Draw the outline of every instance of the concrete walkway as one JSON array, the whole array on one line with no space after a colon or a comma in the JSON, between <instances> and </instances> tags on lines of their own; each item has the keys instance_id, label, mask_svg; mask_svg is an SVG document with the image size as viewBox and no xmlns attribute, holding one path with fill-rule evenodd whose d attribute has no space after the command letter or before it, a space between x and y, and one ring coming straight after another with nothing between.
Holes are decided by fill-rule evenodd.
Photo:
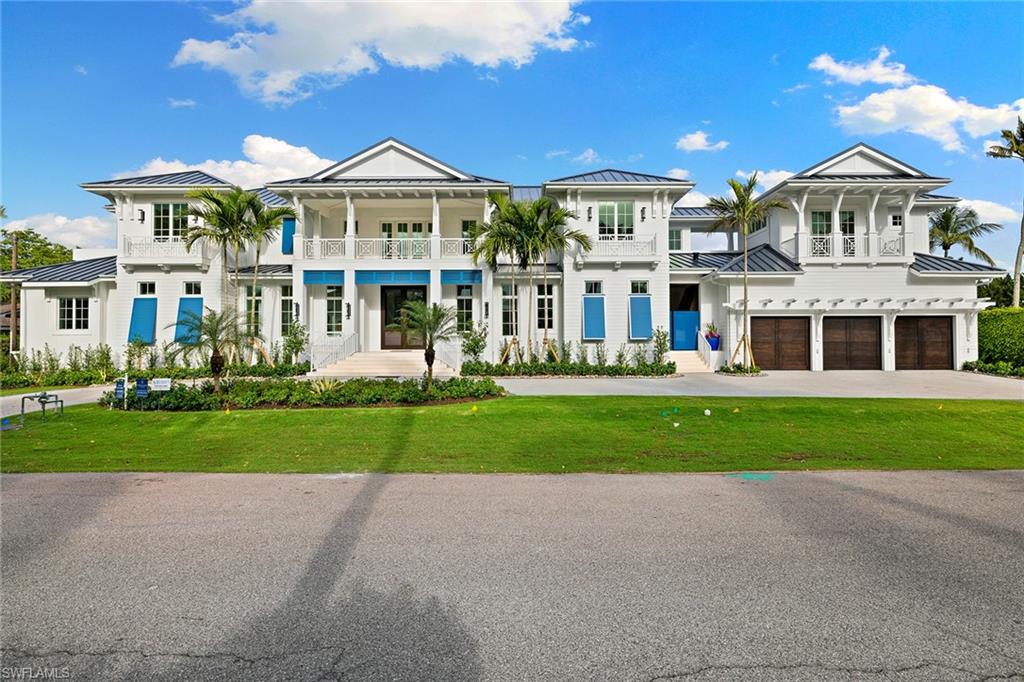
<instances>
[{"instance_id":1,"label":"concrete walkway","mask_svg":"<svg viewBox=\"0 0 1024 682\"><path fill-rule=\"evenodd\" d=\"M737 377L714 374L696 374L666 378L551 378L499 379L498 383L515 395L657 395L780 397L854 397L999 399L1024 400L1024 380L952 371L840 371L818 372L787 371L783 372L769 372L757 377Z\"/></svg>"}]
</instances>

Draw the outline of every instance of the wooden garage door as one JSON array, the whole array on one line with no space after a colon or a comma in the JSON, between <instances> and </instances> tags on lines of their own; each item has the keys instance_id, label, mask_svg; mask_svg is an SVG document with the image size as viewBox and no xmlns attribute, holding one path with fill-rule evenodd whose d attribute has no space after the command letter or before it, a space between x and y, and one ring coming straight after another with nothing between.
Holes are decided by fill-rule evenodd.
<instances>
[{"instance_id":1,"label":"wooden garage door","mask_svg":"<svg viewBox=\"0 0 1024 682\"><path fill-rule=\"evenodd\" d=\"M828 370L880 370L882 366L881 341L881 317L835 317L825 316L823 320L823 369Z\"/></svg>"},{"instance_id":2,"label":"wooden garage door","mask_svg":"<svg viewBox=\"0 0 1024 682\"><path fill-rule=\"evenodd\" d=\"M918 369L953 369L953 318L949 316L898 316L895 321L895 364L897 370Z\"/></svg>"},{"instance_id":3,"label":"wooden garage door","mask_svg":"<svg viewBox=\"0 0 1024 682\"><path fill-rule=\"evenodd\" d=\"M771 370L810 370L810 326L808 317L769 317L753 316L751 320L751 339L755 361L760 368Z\"/></svg>"}]
</instances>

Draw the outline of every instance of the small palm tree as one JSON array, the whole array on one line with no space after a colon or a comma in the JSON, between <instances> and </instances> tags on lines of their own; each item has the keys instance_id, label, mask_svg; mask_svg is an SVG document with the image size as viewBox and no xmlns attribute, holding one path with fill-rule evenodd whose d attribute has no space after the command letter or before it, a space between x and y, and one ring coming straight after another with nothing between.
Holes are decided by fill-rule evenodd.
<instances>
[{"instance_id":1,"label":"small palm tree","mask_svg":"<svg viewBox=\"0 0 1024 682\"><path fill-rule=\"evenodd\" d=\"M227 255L229 247L234 248L235 276L235 286L237 291L238 283L238 252L246 241L247 229L254 207L262 204L256 194L247 192L239 187L233 187L229 192L223 192L208 188L198 188L185 193L188 198L197 200L200 205L189 209L189 215L200 219L200 224L190 227L184 237L186 249L190 251L193 245L200 240L207 240L220 248L222 257L222 307L226 310L232 297L228 297L228 274Z\"/></svg>"},{"instance_id":2,"label":"small palm tree","mask_svg":"<svg viewBox=\"0 0 1024 682\"><path fill-rule=\"evenodd\" d=\"M256 295L260 254L263 244L275 241L284 219L296 217L296 211L291 207L266 207L262 201L257 201L250 207L250 213L245 228L247 241L255 247L255 258L252 285L253 298Z\"/></svg>"},{"instance_id":3,"label":"small palm tree","mask_svg":"<svg viewBox=\"0 0 1024 682\"><path fill-rule=\"evenodd\" d=\"M991 145L987 151L987 155L994 158L1001 158L1016 159L1024 161L1024 118L1018 117L1016 130L1001 130L1001 136L1003 140L1003 145ZM1022 265L1024 265L1024 215L1022 215L1020 229L1021 233L1016 252L1014 271L1012 303L1013 307L1019 307L1021 302Z\"/></svg>"},{"instance_id":4,"label":"small palm tree","mask_svg":"<svg viewBox=\"0 0 1024 682\"><path fill-rule=\"evenodd\" d=\"M537 242L537 249L542 256L550 252L555 252L561 255L574 246L586 253L592 249L592 241L589 235L582 231L568 228L568 221L577 217L575 213L559 206L547 196L536 200L538 214L541 218L534 236ZM549 339L549 330L545 322L542 346L557 359L559 359ZM542 282L545 293L547 290L547 269L545 261L542 273Z\"/></svg>"},{"instance_id":5,"label":"small palm tree","mask_svg":"<svg viewBox=\"0 0 1024 682\"><path fill-rule=\"evenodd\" d=\"M401 325L402 329L418 332L424 343L424 357L427 367L426 389L429 391L432 384L433 374L433 366L436 353L435 348L436 344L450 341L458 336L457 314L454 308L433 304L429 305L422 301L410 300L405 302L402 308Z\"/></svg>"},{"instance_id":6,"label":"small palm tree","mask_svg":"<svg viewBox=\"0 0 1024 682\"><path fill-rule=\"evenodd\" d=\"M929 230L930 250L941 249L946 258L953 246L959 246L970 255L994 266L994 260L984 251L976 246L974 239L1001 229L1001 225L992 223L980 223L977 213L972 208L959 208L951 206L929 215L930 230Z\"/></svg>"},{"instance_id":7,"label":"small palm tree","mask_svg":"<svg viewBox=\"0 0 1024 682\"><path fill-rule=\"evenodd\" d=\"M743 285L744 331L733 353L732 362L742 346L743 353L743 366L749 368L752 364L753 355L749 333L750 327L748 269L748 232L754 224L766 219L772 209L786 207L785 201L778 199L758 200L754 195L759 175L755 172L744 184L731 177L727 182L733 192L733 197L711 197L706 206L720 215L712 225L712 230L738 230L743 236Z\"/></svg>"},{"instance_id":8,"label":"small palm tree","mask_svg":"<svg viewBox=\"0 0 1024 682\"><path fill-rule=\"evenodd\" d=\"M207 306L205 314L186 312L180 320L180 324L185 330L184 338L175 352L175 356L207 352L209 359L209 365L215 390L220 393L221 378L225 364L225 357L239 354L243 343L236 315L230 311L217 312ZM177 327L178 322L167 327Z\"/></svg>"},{"instance_id":9,"label":"small palm tree","mask_svg":"<svg viewBox=\"0 0 1024 682\"><path fill-rule=\"evenodd\" d=\"M481 260L493 271L497 271L503 257L507 257L513 265L512 274L512 286L515 311L514 320L518 326L519 307L515 263L519 262L521 253L525 250L523 239L524 232L521 228L520 209L507 195L500 193L492 193L489 198L493 210L491 220L476 225L473 231L473 247L472 256L474 264L478 264ZM515 332L508 347L510 352L515 352L517 359L522 360Z\"/></svg>"}]
</instances>

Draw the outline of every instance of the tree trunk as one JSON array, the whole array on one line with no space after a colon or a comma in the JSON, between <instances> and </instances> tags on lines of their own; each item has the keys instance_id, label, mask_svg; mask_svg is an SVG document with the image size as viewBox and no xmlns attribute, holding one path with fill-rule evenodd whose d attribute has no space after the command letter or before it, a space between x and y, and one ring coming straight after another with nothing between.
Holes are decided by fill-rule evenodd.
<instances>
[{"instance_id":1,"label":"tree trunk","mask_svg":"<svg viewBox=\"0 0 1024 682\"><path fill-rule=\"evenodd\" d=\"M549 331L547 322L549 310L546 307L545 312L545 317L543 331L543 339L541 351L542 358L546 358L550 354L548 340L549 342ZM542 286L546 297L547 295L547 263L546 252L545 257L544 267L542 271ZM548 302L553 304L553 301Z\"/></svg>"},{"instance_id":2,"label":"tree trunk","mask_svg":"<svg viewBox=\"0 0 1024 682\"><path fill-rule=\"evenodd\" d=\"M220 380L224 365L224 358L218 351L212 351L209 362L215 391L220 394Z\"/></svg>"},{"instance_id":3,"label":"tree trunk","mask_svg":"<svg viewBox=\"0 0 1024 682\"><path fill-rule=\"evenodd\" d=\"M1021 288L1022 266L1024 263L1024 218L1022 216L1020 240L1017 248L1015 262L1012 301L1012 307L1019 307L1021 303Z\"/></svg>"},{"instance_id":4,"label":"tree trunk","mask_svg":"<svg viewBox=\"0 0 1024 682\"><path fill-rule=\"evenodd\" d=\"M228 286L228 274L227 251L227 243L223 242L221 246L222 254L222 277L223 281L222 296L222 312L227 312L229 303Z\"/></svg>"},{"instance_id":5,"label":"tree trunk","mask_svg":"<svg viewBox=\"0 0 1024 682\"><path fill-rule=\"evenodd\" d=\"M528 361L533 362L533 349L532 345L533 333L533 326L535 318L536 296L533 283L533 264L529 263L528 277L529 301L530 310L529 314L527 332L527 355Z\"/></svg>"},{"instance_id":6,"label":"tree trunk","mask_svg":"<svg viewBox=\"0 0 1024 682\"><path fill-rule=\"evenodd\" d=\"M429 391L432 384L432 373L435 356L435 350L432 344L425 348L424 357L427 367L427 371L426 390Z\"/></svg>"},{"instance_id":7,"label":"tree trunk","mask_svg":"<svg viewBox=\"0 0 1024 682\"><path fill-rule=\"evenodd\" d=\"M749 309L748 272L748 259L747 236L746 225L742 225L743 233L743 289L744 315L743 348L744 368L750 368L748 352L750 345L749 330L750 326Z\"/></svg>"},{"instance_id":8,"label":"tree trunk","mask_svg":"<svg viewBox=\"0 0 1024 682\"><path fill-rule=\"evenodd\" d=\"M943 248L944 252L944 257L948 258L950 249L948 246L944 246Z\"/></svg>"}]
</instances>

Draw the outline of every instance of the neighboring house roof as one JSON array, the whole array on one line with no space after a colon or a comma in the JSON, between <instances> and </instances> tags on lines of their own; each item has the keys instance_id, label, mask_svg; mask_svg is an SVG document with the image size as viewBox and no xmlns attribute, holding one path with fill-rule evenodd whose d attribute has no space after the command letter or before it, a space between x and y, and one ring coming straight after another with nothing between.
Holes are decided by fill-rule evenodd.
<instances>
[{"instance_id":1,"label":"neighboring house roof","mask_svg":"<svg viewBox=\"0 0 1024 682\"><path fill-rule=\"evenodd\" d=\"M266 275L270 276L281 275L291 275L292 271L292 264L261 264L259 267L259 276ZM247 266L238 270L237 274L250 276L254 274L254 266Z\"/></svg>"},{"instance_id":2,"label":"neighboring house roof","mask_svg":"<svg viewBox=\"0 0 1024 682\"><path fill-rule=\"evenodd\" d=\"M926 175L896 174L881 174L833 174L797 175L791 176L788 180L841 181L849 182L866 181L913 180L918 180L925 181L930 180L941 181L949 179Z\"/></svg>"},{"instance_id":3,"label":"neighboring house roof","mask_svg":"<svg viewBox=\"0 0 1024 682\"><path fill-rule=\"evenodd\" d=\"M955 203L961 200L959 197L950 196L931 193L922 193L917 196L917 200L932 201L947 201Z\"/></svg>"},{"instance_id":4,"label":"neighboring house roof","mask_svg":"<svg viewBox=\"0 0 1024 682\"><path fill-rule=\"evenodd\" d=\"M436 177L414 178L404 177L400 178L386 177L361 177L355 178L347 177L338 179L332 178L317 179L309 177L284 180L267 183L267 187L275 187L293 185L307 185L311 186L324 185L381 186L428 186L432 185L443 186L456 185L507 184L503 181L477 176L472 176L465 179Z\"/></svg>"},{"instance_id":5,"label":"neighboring house roof","mask_svg":"<svg viewBox=\"0 0 1024 682\"><path fill-rule=\"evenodd\" d=\"M230 187L231 184L203 171L190 170L173 173L146 176L119 178L94 182L82 183L81 187L102 186L219 186Z\"/></svg>"},{"instance_id":6,"label":"neighboring house roof","mask_svg":"<svg viewBox=\"0 0 1024 682\"><path fill-rule=\"evenodd\" d=\"M674 206L671 213L671 218L717 218L720 214L716 211L707 207L694 207Z\"/></svg>"},{"instance_id":7,"label":"neighboring house roof","mask_svg":"<svg viewBox=\"0 0 1024 682\"><path fill-rule=\"evenodd\" d=\"M670 254L670 270L709 270L721 273L737 274L743 272L743 252L728 251L726 252L687 252ZM789 273L798 274L803 272L796 262L768 245L762 244L748 250L748 272L753 273Z\"/></svg>"},{"instance_id":8,"label":"neighboring house roof","mask_svg":"<svg viewBox=\"0 0 1024 682\"><path fill-rule=\"evenodd\" d=\"M114 277L116 273L116 256L107 256L99 258L76 261L0 273L0 279L7 281L30 282L90 282L100 278Z\"/></svg>"},{"instance_id":9,"label":"neighboring house roof","mask_svg":"<svg viewBox=\"0 0 1024 682\"><path fill-rule=\"evenodd\" d=\"M544 184L651 184L670 183L688 185L693 185L691 182L663 176L612 169L605 169L549 180Z\"/></svg>"},{"instance_id":10,"label":"neighboring house roof","mask_svg":"<svg viewBox=\"0 0 1024 682\"><path fill-rule=\"evenodd\" d=\"M920 274L986 274L995 275L1004 274L1006 270L984 264L966 261L929 254L914 252L915 260L910 264L910 269Z\"/></svg>"},{"instance_id":11,"label":"neighboring house roof","mask_svg":"<svg viewBox=\"0 0 1024 682\"><path fill-rule=\"evenodd\" d=\"M255 188L247 191L256 193L262 202L267 206L277 207L278 206L291 206L290 202L269 189L263 188Z\"/></svg>"},{"instance_id":12,"label":"neighboring house roof","mask_svg":"<svg viewBox=\"0 0 1024 682\"><path fill-rule=\"evenodd\" d=\"M538 199L542 196L542 187L538 185L532 185L528 186L513 186L511 189L511 198L515 201L534 201Z\"/></svg>"}]
</instances>

